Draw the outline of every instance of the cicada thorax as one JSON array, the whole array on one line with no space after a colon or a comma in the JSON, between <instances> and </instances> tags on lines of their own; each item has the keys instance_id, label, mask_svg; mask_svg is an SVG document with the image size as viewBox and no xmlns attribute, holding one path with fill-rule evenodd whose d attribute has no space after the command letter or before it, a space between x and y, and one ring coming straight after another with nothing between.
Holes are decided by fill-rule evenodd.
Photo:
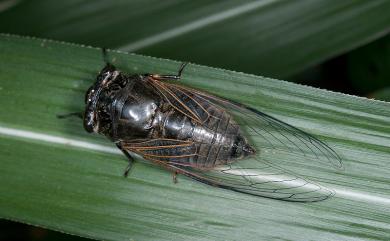
<instances>
[{"instance_id":1,"label":"cicada thorax","mask_svg":"<svg viewBox=\"0 0 390 241\"><path fill-rule=\"evenodd\" d=\"M113 94L107 106L108 106L107 111L110 117L110 131L105 134L111 139L116 142L121 141L129 141L137 139L141 139L150 138L154 128L157 126L154 120L157 114L161 100L159 96L155 94L152 88L147 84L143 82L143 76L136 75L127 77L128 79L127 84Z\"/></svg>"},{"instance_id":2,"label":"cicada thorax","mask_svg":"<svg viewBox=\"0 0 390 241\"><path fill-rule=\"evenodd\" d=\"M140 139L145 140L157 140L152 143L157 146L166 146L165 142L171 140L178 140L192 143L184 148L182 144L177 147L171 145L170 148L162 148L158 150L154 149L148 153L150 158L154 157L161 161L180 163L186 165L201 167L213 167L217 165L229 163L254 153L254 149L249 145L241 132L240 126L236 124L228 112L215 106L208 106L207 111L210 114L206 121L202 123L195 120L184 114L175 108L146 80L147 76L132 76L124 88L117 92L111 103L111 122L109 136L115 141L122 141L129 142Z\"/></svg>"}]
</instances>

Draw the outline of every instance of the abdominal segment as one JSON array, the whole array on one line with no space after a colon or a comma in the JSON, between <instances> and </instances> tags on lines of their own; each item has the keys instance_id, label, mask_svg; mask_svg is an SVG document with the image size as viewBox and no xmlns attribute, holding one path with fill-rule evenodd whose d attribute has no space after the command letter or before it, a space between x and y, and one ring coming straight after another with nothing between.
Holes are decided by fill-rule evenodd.
<instances>
[{"instance_id":1,"label":"abdominal segment","mask_svg":"<svg viewBox=\"0 0 390 241\"><path fill-rule=\"evenodd\" d=\"M246 140L241 133L240 127L234 122L228 113L220 109L213 108L209 110L210 116L205 123L198 123L192 120L187 116L173 109L163 113L159 113L156 117L161 122L155 130L160 133L154 133L155 136L162 136L165 141L172 140L181 140L179 141L171 141L171 143L161 143L157 145L162 147L149 152L150 155L155 155L161 160L202 168L210 168L215 166L233 162L250 154L254 153L254 149L250 147Z\"/></svg>"}]
</instances>

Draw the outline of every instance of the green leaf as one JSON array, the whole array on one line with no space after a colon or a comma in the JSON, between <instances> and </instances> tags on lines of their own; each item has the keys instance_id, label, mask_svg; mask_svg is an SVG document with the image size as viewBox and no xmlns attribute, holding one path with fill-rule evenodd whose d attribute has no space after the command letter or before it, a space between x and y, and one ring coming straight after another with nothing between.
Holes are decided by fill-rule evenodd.
<instances>
[{"instance_id":1,"label":"green leaf","mask_svg":"<svg viewBox=\"0 0 390 241\"><path fill-rule=\"evenodd\" d=\"M387 34L390 29L390 1L386 0L367 1L363 0L347 0L339 1L317 0L286 1L272 0L242 1L156 1L99 1L71 0L59 2L48 0L36 0L34 1L19 1L0 14L0 32L12 33L42 37L103 47L117 48L147 55L193 62L223 68L275 77L283 77L290 76L306 68L365 44Z\"/></svg>"},{"instance_id":2,"label":"green leaf","mask_svg":"<svg viewBox=\"0 0 390 241\"><path fill-rule=\"evenodd\" d=\"M388 240L390 236L390 192L388 186L390 179L390 104L246 74L190 64L183 75L183 84L206 90L252 106L313 134L325 141L343 158L345 171L285 163L284 168L291 169L336 192L335 196L325 201L313 203L292 203L256 197L208 186L179 175L179 184L172 183L171 173L153 166L139 162L134 167L128 178L121 177L126 165L125 159L114 147L113 143L99 136L85 133L80 119L57 119L56 114L80 111L84 108L84 94L103 65L100 49L39 39L24 38L16 36L0 35L0 101L1 105L0 126L0 158L1 162L0 183L0 217L27 223L85 237L108 240L271 240L345 240L369 239ZM180 63L173 61L109 51L110 59L121 69L130 73L171 73L176 71Z\"/></svg>"}]
</instances>

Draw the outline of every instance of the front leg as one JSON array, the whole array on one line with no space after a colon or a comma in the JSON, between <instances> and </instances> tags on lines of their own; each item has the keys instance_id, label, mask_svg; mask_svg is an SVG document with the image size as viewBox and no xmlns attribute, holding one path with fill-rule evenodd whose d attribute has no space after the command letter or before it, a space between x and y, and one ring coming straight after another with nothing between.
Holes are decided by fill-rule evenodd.
<instances>
[{"instance_id":1,"label":"front leg","mask_svg":"<svg viewBox=\"0 0 390 241\"><path fill-rule=\"evenodd\" d=\"M177 184L179 182L177 180L177 176L178 172L176 171L175 170L172 174L172 179L174 184Z\"/></svg>"},{"instance_id":2,"label":"front leg","mask_svg":"<svg viewBox=\"0 0 390 241\"><path fill-rule=\"evenodd\" d=\"M133 161L134 163L134 158L124 149L123 148L121 144L122 143L116 143L116 145L124 154L127 158L129 163L128 164L128 165L125 170L124 175L124 177L127 177L132 167Z\"/></svg>"},{"instance_id":3,"label":"front leg","mask_svg":"<svg viewBox=\"0 0 390 241\"><path fill-rule=\"evenodd\" d=\"M188 64L186 61L184 64L183 62L179 69L177 74L175 75L168 75L150 74L145 75L155 80L161 81L168 80L180 80L182 72L187 64Z\"/></svg>"}]
</instances>

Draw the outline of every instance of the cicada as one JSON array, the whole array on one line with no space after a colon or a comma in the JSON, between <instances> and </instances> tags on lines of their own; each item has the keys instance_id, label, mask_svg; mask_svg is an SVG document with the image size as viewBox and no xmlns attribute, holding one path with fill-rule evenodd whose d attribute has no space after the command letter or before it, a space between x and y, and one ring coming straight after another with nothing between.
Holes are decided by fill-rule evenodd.
<instances>
[{"instance_id":1,"label":"cicada","mask_svg":"<svg viewBox=\"0 0 390 241\"><path fill-rule=\"evenodd\" d=\"M154 74L137 74L129 75L119 70L108 62L98 75L96 81L86 92L85 101L84 125L86 132L102 134L109 138L127 157L129 164L125 171L126 177L136 154L147 160L172 172L176 181L176 174L182 174L203 183L218 187L258 196L290 201L307 202L323 200L333 195L332 191L321 186L272 163L272 157L277 152L283 152L295 157L327 163L337 167L341 167L341 160L337 153L325 143L305 132L256 109L188 87L177 84L186 64L182 64L177 74L168 75Z\"/></svg>"}]
</instances>

